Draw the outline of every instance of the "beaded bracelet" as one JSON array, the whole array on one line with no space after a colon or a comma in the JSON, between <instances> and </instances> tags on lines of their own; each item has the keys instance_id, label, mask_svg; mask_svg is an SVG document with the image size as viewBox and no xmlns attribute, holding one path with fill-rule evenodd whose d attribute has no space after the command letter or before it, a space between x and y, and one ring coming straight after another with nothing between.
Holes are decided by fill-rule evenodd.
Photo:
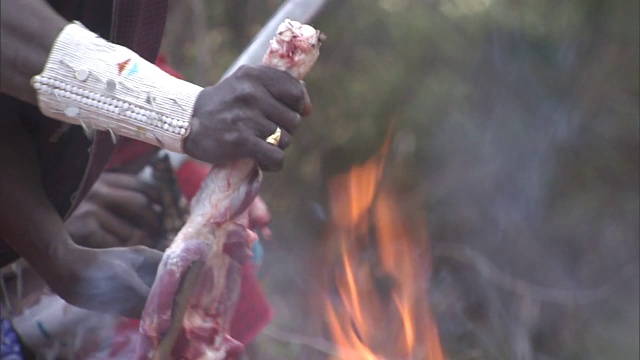
<instances>
[{"instance_id":1,"label":"beaded bracelet","mask_svg":"<svg viewBox=\"0 0 640 360\"><path fill-rule=\"evenodd\" d=\"M42 73L33 77L31 83L36 91L40 110L47 116L69 123L81 125L87 129L102 130L147 142L177 152L182 152L182 141L188 133L194 103L202 88L198 86L171 76L127 48L107 42L78 23L71 23L65 27L55 42Z\"/></svg>"}]
</instances>

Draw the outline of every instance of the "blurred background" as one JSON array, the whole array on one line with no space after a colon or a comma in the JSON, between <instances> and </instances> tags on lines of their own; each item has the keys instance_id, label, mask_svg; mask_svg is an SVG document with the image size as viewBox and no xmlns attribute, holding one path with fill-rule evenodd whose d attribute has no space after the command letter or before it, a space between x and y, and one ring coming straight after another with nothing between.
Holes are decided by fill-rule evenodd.
<instances>
[{"instance_id":1,"label":"blurred background","mask_svg":"<svg viewBox=\"0 0 640 360\"><path fill-rule=\"evenodd\" d=\"M420 300L430 305L447 359L638 359L639 355L639 162L639 4L637 0L329 0L312 23L327 35L318 63L305 80L315 109L298 130L281 172L266 175L262 193L272 211L275 240L263 243L265 250L260 276L275 312L273 321L248 349L246 359L316 359L339 358L320 298L332 292L325 281L340 253L333 244L328 186L331 179L379 154L388 133L390 142L380 183L391 190L407 227L426 228L429 252L417 245L415 253L423 271ZM208 86L218 79L282 2L273 0L173 0L163 50L171 64L193 82ZM408 356L417 359L430 358L424 353ZM405 355L384 355L391 360Z\"/></svg>"}]
</instances>

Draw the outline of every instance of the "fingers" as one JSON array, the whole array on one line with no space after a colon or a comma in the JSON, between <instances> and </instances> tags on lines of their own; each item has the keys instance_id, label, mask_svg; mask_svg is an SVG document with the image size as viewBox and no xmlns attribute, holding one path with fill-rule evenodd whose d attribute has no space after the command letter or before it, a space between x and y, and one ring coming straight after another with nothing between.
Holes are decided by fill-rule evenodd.
<instances>
[{"instance_id":1,"label":"fingers","mask_svg":"<svg viewBox=\"0 0 640 360\"><path fill-rule=\"evenodd\" d=\"M91 310L139 318L145 305L148 294L150 289L136 272L136 268L145 262L146 257L125 248L100 249L100 250L79 247L74 250L74 255L70 258L69 267L59 279L55 279L50 285L64 300L73 305Z\"/></svg>"},{"instance_id":2,"label":"fingers","mask_svg":"<svg viewBox=\"0 0 640 360\"><path fill-rule=\"evenodd\" d=\"M120 311L121 315L126 317L139 319L141 316L145 306L148 295L150 291L150 287L145 284L142 279L136 276L129 276L129 290L132 295L132 298L129 304L131 304Z\"/></svg>"},{"instance_id":3,"label":"fingers","mask_svg":"<svg viewBox=\"0 0 640 360\"><path fill-rule=\"evenodd\" d=\"M283 150L264 141L266 140L256 137L248 141L247 148L250 152L255 154L255 158L262 170L271 172L281 170L284 164L284 154Z\"/></svg>"},{"instance_id":4,"label":"fingers","mask_svg":"<svg viewBox=\"0 0 640 360\"><path fill-rule=\"evenodd\" d=\"M162 252L142 246L135 246L127 248L132 258L132 264L137 273L140 278L148 287L152 286L156 276L157 270L163 256Z\"/></svg>"},{"instance_id":5,"label":"fingers","mask_svg":"<svg viewBox=\"0 0 640 360\"><path fill-rule=\"evenodd\" d=\"M106 172L102 174L100 179L107 185L117 188L127 189L145 194L150 200L156 203L160 203L162 194L160 188L152 183L146 182L137 177L137 175L112 172Z\"/></svg>"},{"instance_id":6,"label":"fingers","mask_svg":"<svg viewBox=\"0 0 640 360\"><path fill-rule=\"evenodd\" d=\"M111 211L117 216L123 219L127 219L132 225L136 225L142 230L152 235L157 233L161 228L161 219L160 215L154 208L155 203L148 197L144 193L124 188L110 187L112 188L96 188L96 192L95 196L99 197L99 201L103 207ZM125 228L118 231L120 236L129 236L132 232L130 228ZM111 219L107 216L103 215L103 219ZM109 212L104 210L102 213Z\"/></svg>"},{"instance_id":7,"label":"fingers","mask_svg":"<svg viewBox=\"0 0 640 360\"><path fill-rule=\"evenodd\" d=\"M96 249L109 248L123 246L119 238L111 234L105 232L101 232L79 239L83 241L78 241L72 237L72 239L79 245L87 247Z\"/></svg>"},{"instance_id":8,"label":"fingers","mask_svg":"<svg viewBox=\"0 0 640 360\"><path fill-rule=\"evenodd\" d=\"M241 158L251 158L256 160L265 171L278 171L283 165L283 150L291 144L291 135L299 125L303 116L309 113L311 106L307 92L303 84L285 72L266 67L257 67L243 66L231 76L214 86L206 88L199 94L194 106L189 135L185 137L183 144L184 151L189 155L212 164L219 165ZM279 126L282 132L277 148L265 142L266 138L273 134Z\"/></svg>"},{"instance_id":9,"label":"fingers","mask_svg":"<svg viewBox=\"0 0 640 360\"><path fill-rule=\"evenodd\" d=\"M133 246L140 245L149 247L153 247L156 241L150 232L156 233L161 231L158 229L153 229L153 231L145 230L133 225L128 221L118 217L109 212L101 212L96 215L101 225L105 238L116 242L115 244L103 247L128 246Z\"/></svg>"},{"instance_id":10,"label":"fingers","mask_svg":"<svg viewBox=\"0 0 640 360\"><path fill-rule=\"evenodd\" d=\"M272 96L286 106L302 115L307 115L311 108L308 94L304 85L289 74L283 71L264 66L254 67L248 66L244 66L238 69L238 76L245 76L257 79Z\"/></svg>"},{"instance_id":11,"label":"fingers","mask_svg":"<svg viewBox=\"0 0 640 360\"><path fill-rule=\"evenodd\" d=\"M141 246L134 246L123 249L117 249L126 253L121 255L128 263L133 274L128 274L126 278L127 279L126 290L130 295L130 306L120 310L121 315L133 318L140 318L147 300L152 285L155 279L158 267L163 255L160 251Z\"/></svg>"},{"instance_id":12,"label":"fingers","mask_svg":"<svg viewBox=\"0 0 640 360\"><path fill-rule=\"evenodd\" d=\"M274 99L266 100L261 104L261 111L268 120L274 124L291 133L293 133L299 125L301 121L301 115L280 103Z\"/></svg>"},{"instance_id":13,"label":"fingers","mask_svg":"<svg viewBox=\"0 0 640 360\"><path fill-rule=\"evenodd\" d=\"M48 285L66 301L73 305L95 311L117 314L129 317L139 318L143 310L157 271L158 266L163 256L161 252L140 246L128 248L122 247L98 250L81 247L74 247L70 249L70 256L65 264L64 270L52 275L47 281Z\"/></svg>"},{"instance_id":14,"label":"fingers","mask_svg":"<svg viewBox=\"0 0 640 360\"><path fill-rule=\"evenodd\" d=\"M269 121L265 121L256 125L258 129L256 131L256 136L262 140L266 143L266 139L270 136L276 133L279 126ZM277 147L284 150L291 144L291 135L286 129L280 128L280 138ZM272 143L268 145L274 146Z\"/></svg>"},{"instance_id":15,"label":"fingers","mask_svg":"<svg viewBox=\"0 0 640 360\"><path fill-rule=\"evenodd\" d=\"M65 223L65 228L73 241L77 244L81 246L95 249L122 246L121 240L104 229L98 217L96 207L92 204L85 202L78 207L77 212L72 215Z\"/></svg>"},{"instance_id":16,"label":"fingers","mask_svg":"<svg viewBox=\"0 0 640 360\"><path fill-rule=\"evenodd\" d=\"M132 241L137 232L142 232L139 230L129 222L114 215L108 211L96 211L95 216L100 225L101 231L114 238L117 239L117 245L113 246L125 246Z\"/></svg>"},{"instance_id":17,"label":"fingers","mask_svg":"<svg viewBox=\"0 0 640 360\"><path fill-rule=\"evenodd\" d=\"M243 87L242 96L248 105L257 106L262 113L271 121L290 133L293 133L301 121L301 116L306 116L310 112L311 106L308 94L304 85L285 72L267 67L250 67L241 67L238 71L238 76L257 80L267 94L264 95L260 94L260 89L255 87L249 86Z\"/></svg>"},{"instance_id":18,"label":"fingers","mask_svg":"<svg viewBox=\"0 0 640 360\"><path fill-rule=\"evenodd\" d=\"M304 95L304 103L303 108L301 114L303 116L310 116L313 110L311 100L305 85L304 90L305 88ZM300 82L303 84L304 86L304 82Z\"/></svg>"}]
</instances>

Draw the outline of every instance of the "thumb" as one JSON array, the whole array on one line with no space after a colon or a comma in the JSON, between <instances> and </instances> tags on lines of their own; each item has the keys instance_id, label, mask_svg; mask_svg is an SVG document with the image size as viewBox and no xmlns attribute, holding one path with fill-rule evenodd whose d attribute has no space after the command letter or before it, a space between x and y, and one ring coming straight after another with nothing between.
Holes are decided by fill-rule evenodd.
<instances>
[{"instance_id":1,"label":"thumb","mask_svg":"<svg viewBox=\"0 0 640 360\"><path fill-rule=\"evenodd\" d=\"M128 250L129 262L137 274L137 276L143 283L147 287L151 287L155 279L158 267L163 257L163 253L159 251L143 246L134 246L126 249Z\"/></svg>"},{"instance_id":2,"label":"thumb","mask_svg":"<svg viewBox=\"0 0 640 360\"><path fill-rule=\"evenodd\" d=\"M148 286L142 281L140 277L134 275L129 277L128 285L133 296L132 300L129 307L125 309L122 314L127 317L139 319L141 316L147 300L150 290L149 286Z\"/></svg>"}]
</instances>

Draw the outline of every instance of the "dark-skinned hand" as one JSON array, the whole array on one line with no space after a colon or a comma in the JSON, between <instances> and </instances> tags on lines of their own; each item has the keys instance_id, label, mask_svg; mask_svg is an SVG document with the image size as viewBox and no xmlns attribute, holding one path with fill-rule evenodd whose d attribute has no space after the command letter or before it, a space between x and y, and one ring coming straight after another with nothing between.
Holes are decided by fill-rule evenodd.
<instances>
[{"instance_id":1,"label":"dark-skinned hand","mask_svg":"<svg viewBox=\"0 0 640 360\"><path fill-rule=\"evenodd\" d=\"M70 304L86 309L122 315L129 317L139 318L143 310L148 293L156 275L157 268L162 258L162 252L142 246L122 247L103 249L91 249L78 246L74 246L66 251L59 260L65 262L65 266L56 266L57 273L53 276L45 276L46 281L53 291Z\"/></svg>"},{"instance_id":2,"label":"dark-skinned hand","mask_svg":"<svg viewBox=\"0 0 640 360\"><path fill-rule=\"evenodd\" d=\"M276 171L282 168L284 160L283 150L290 145L292 132L298 127L302 116L308 115L311 110L311 104L304 85L286 72L263 66L255 67L243 66L227 78L214 86L206 88L200 93L195 103L190 131L183 143L185 152L192 157L217 165L242 158L254 158L263 170ZM278 126L282 131L281 140L277 148L264 140L274 132Z\"/></svg>"},{"instance_id":3,"label":"dark-skinned hand","mask_svg":"<svg viewBox=\"0 0 640 360\"><path fill-rule=\"evenodd\" d=\"M161 213L161 192L158 186L143 180L132 174L109 172L105 172L100 177L72 215L65 221L65 227L73 240L80 245L92 248L104 248L139 245L154 247L162 234Z\"/></svg>"},{"instance_id":4,"label":"dark-skinned hand","mask_svg":"<svg viewBox=\"0 0 640 360\"><path fill-rule=\"evenodd\" d=\"M12 99L1 98L0 104L6 116L4 129L0 134L0 162L4 167L4 172L0 174L0 237L25 258L51 289L71 304L88 309L139 318L162 256L160 251L141 246L94 249L79 246L73 242L57 212L49 201L44 191L40 177L36 150L29 131L20 122L15 114Z\"/></svg>"}]
</instances>

